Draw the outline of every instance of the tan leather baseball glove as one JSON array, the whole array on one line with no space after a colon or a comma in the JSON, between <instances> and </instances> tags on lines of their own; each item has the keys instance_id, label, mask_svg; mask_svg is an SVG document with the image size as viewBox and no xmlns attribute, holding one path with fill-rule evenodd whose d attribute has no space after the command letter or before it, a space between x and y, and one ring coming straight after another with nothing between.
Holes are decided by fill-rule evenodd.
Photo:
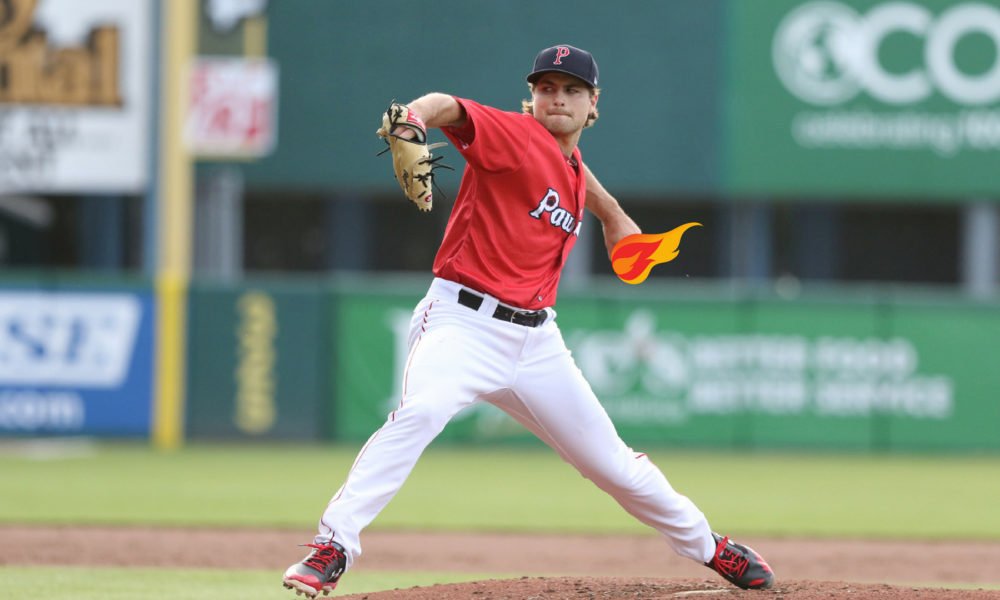
<instances>
[{"instance_id":1,"label":"tan leather baseball glove","mask_svg":"<svg viewBox=\"0 0 1000 600\"><path fill-rule=\"evenodd\" d=\"M422 211L430 211L433 203L433 171L437 168L453 169L437 162L443 157L433 158L429 150L446 145L444 142L427 145L426 127L421 119L405 105L393 102L383 116L382 125L377 131L377 135L386 141L388 148L379 154L390 151L392 156L395 177L405 195ZM413 135L404 133L407 130L411 131Z\"/></svg>"}]
</instances>

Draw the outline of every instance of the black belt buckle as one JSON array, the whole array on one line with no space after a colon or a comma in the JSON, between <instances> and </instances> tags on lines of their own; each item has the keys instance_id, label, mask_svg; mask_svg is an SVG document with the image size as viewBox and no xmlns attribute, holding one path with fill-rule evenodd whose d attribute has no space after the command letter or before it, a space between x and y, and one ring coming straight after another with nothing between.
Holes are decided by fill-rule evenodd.
<instances>
[{"instance_id":1,"label":"black belt buckle","mask_svg":"<svg viewBox=\"0 0 1000 600\"><path fill-rule=\"evenodd\" d=\"M491 317L496 319L532 328L540 326L547 318L547 313L545 310L533 311L519 311L499 304ZM458 295L458 303L474 310L478 310L482 304L484 297L465 289L461 289Z\"/></svg>"}]
</instances>

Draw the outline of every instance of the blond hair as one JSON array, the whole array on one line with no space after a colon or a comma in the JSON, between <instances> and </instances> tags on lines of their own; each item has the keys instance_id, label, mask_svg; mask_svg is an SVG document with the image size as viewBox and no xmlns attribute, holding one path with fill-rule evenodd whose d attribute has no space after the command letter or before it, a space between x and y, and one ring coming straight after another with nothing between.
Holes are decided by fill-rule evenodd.
<instances>
[{"instance_id":1,"label":"blond hair","mask_svg":"<svg viewBox=\"0 0 1000 600\"><path fill-rule=\"evenodd\" d=\"M599 117L599 113L595 105L591 111L584 125L584 128L591 127ZM533 100L523 99L521 102L522 112L526 114L533 115ZM593 88L587 86L592 97L600 94L600 88ZM528 86L533 95L534 89L534 84L529 82Z\"/></svg>"}]
</instances>

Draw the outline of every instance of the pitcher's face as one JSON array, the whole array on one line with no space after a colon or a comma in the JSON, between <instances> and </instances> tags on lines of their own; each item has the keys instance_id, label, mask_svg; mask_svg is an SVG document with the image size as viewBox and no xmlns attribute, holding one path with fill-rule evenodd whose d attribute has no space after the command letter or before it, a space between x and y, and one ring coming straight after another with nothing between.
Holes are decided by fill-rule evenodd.
<instances>
[{"instance_id":1,"label":"pitcher's face","mask_svg":"<svg viewBox=\"0 0 1000 600\"><path fill-rule=\"evenodd\" d=\"M592 110L596 107L597 97L583 80L570 75L558 72L549 72L542 75L536 82L532 91L533 109L533 116L554 135L561 136L572 134L582 130Z\"/></svg>"}]
</instances>

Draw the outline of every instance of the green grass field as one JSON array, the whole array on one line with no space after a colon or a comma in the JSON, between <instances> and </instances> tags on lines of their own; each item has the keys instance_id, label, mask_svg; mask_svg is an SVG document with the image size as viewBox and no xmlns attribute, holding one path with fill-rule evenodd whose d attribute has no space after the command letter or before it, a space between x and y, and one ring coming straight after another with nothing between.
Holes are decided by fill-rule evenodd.
<instances>
[{"instance_id":1,"label":"green grass field","mask_svg":"<svg viewBox=\"0 0 1000 600\"><path fill-rule=\"evenodd\" d=\"M12 450L0 450L4 492L0 497L0 522L24 523L198 525L293 527L311 531L321 511L353 463L356 447L252 445L193 445L175 453L159 453L142 444L100 444L77 453L46 454L44 458ZM740 535L827 536L939 539L1000 539L1000 456L901 456L750 454L662 451L650 454L678 490L692 498L708 516L714 527ZM542 449L442 447L428 450L399 495L374 524L372 528L407 529L632 533L648 531L552 453Z\"/></svg>"},{"instance_id":2,"label":"green grass field","mask_svg":"<svg viewBox=\"0 0 1000 600\"><path fill-rule=\"evenodd\" d=\"M4 487L0 499L0 523L83 524L130 524L299 528L311 534L319 514L350 468L357 447L265 445L191 445L177 453L160 453L140 444L28 445L9 443L0 446L0 472ZM1000 539L1000 456L888 456L661 451L649 453L677 489L690 496L707 514L714 528L738 535L812 536L913 539ZM427 451L402 491L375 523L373 529L651 533L548 450L532 448L439 447ZM58 589L72 590L78 600L137 600L284 597L274 572L164 569L69 568L0 566L0 599L19 599ZM417 585L513 576L505 574L361 572L352 573L349 594Z\"/></svg>"}]
</instances>

